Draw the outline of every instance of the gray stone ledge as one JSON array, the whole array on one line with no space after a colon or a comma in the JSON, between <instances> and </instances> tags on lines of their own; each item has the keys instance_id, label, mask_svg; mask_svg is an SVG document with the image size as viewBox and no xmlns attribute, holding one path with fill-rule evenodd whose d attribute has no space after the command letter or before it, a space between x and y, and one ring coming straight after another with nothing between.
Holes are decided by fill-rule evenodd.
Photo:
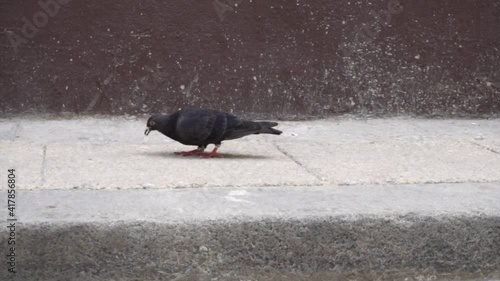
<instances>
[{"instance_id":1,"label":"gray stone ledge","mask_svg":"<svg viewBox=\"0 0 500 281\"><path fill-rule=\"evenodd\" d=\"M13 280L496 280L500 278L500 185L496 183L483 184L430 184L426 185L313 187L184 189L168 190L39 190L18 192L17 252L18 272ZM7 228L2 226L0 233L1 256L5 256ZM11 277L4 269L0 274L0 281Z\"/></svg>"}]
</instances>

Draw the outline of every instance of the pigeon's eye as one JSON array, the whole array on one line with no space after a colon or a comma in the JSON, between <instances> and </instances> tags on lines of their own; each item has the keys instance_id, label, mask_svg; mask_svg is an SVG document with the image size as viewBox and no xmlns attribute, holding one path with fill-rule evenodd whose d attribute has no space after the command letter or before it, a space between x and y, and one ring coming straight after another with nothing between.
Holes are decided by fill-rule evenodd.
<instances>
[{"instance_id":1,"label":"pigeon's eye","mask_svg":"<svg viewBox=\"0 0 500 281\"><path fill-rule=\"evenodd\" d=\"M150 126L155 126L156 122L155 124L155 121L151 120L149 123Z\"/></svg>"}]
</instances>

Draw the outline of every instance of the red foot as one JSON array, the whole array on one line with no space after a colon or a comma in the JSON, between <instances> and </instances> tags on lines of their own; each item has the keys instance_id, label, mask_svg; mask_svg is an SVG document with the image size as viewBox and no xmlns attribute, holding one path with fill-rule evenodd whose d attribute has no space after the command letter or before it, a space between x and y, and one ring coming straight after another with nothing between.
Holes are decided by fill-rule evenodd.
<instances>
[{"instance_id":1,"label":"red foot","mask_svg":"<svg viewBox=\"0 0 500 281\"><path fill-rule=\"evenodd\" d=\"M201 157L204 158L213 158L215 157L222 158L223 156L219 154L217 154L217 151L220 146L220 145L216 146L212 151L212 152L205 154L201 154Z\"/></svg>"},{"instance_id":2,"label":"red foot","mask_svg":"<svg viewBox=\"0 0 500 281\"><path fill-rule=\"evenodd\" d=\"M198 155L202 155L203 151L204 150L196 149L195 150L189 151L173 152L177 155L187 156Z\"/></svg>"},{"instance_id":3,"label":"red foot","mask_svg":"<svg viewBox=\"0 0 500 281\"><path fill-rule=\"evenodd\" d=\"M201 157L204 158L222 158L224 157L220 154L216 154L218 153L210 152L212 153L201 154Z\"/></svg>"}]
</instances>

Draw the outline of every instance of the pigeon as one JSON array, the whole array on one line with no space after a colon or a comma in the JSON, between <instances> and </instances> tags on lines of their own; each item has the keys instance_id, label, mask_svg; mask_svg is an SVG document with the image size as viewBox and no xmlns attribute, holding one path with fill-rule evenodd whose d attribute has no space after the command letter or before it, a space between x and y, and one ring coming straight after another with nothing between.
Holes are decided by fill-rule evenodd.
<instances>
[{"instance_id":1,"label":"pigeon","mask_svg":"<svg viewBox=\"0 0 500 281\"><path fill-rule=\"evenodd\" d=\"M220 147L222 141L235 139L254 134L272 134L279 135L283 132L272 128L278 125L278 123L264 121L260 122L245 120L239 118L231 114L215 110L191 108L185 108L169 115L154 115L149 118L146 124L147 128L144 133L147 136L151 131L156 130L174 140L186 145L197 145L197 149L190 151L175 152L175 154L186 156L196 155L204 158L219 157L223 157L216 152ZM214 144L215 148L208 154L203 153L208 144Z\"/></svg>"}]
</instances>

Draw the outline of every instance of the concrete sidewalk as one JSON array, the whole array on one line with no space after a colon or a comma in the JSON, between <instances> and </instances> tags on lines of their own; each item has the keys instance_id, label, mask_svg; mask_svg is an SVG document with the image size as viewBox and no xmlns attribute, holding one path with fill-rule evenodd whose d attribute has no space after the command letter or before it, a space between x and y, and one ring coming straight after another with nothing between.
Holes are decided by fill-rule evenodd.
<instances>
[{"instance_id":1,"label":"concrete sidewalk","mask_svg":"<svg viewBox=\"0 0 500 281\"><path fill-rule=\"evenodd\" d=\"M500 119L484 120L432 120L401 118L364 120L346 118L303 122L280 122L281 136L254 136L224 143L220 150L225 158L207 159L177 156L172 152L191 148L176 143L157 133L143 137L145 120L119 117L58 120L0 120L0 177L7 179L7 169L16 169L17 189L16 206L18 274L12 275L0 269L0 280L164 280L500 280ZM0 235L0 256L6 256L8 229L2 226ZM2 200L1 208L7 210L6 200ZM1 185L2 192L7 196L6 185Z\"/></svg>"},{"instance_id":2,"label":"concrete sidewalk","mask_svg":"<svg viewBox=\"0 0 500 281\"><path fill-rule=\"evenodd\" d=\"M110 118L106 119L87 118L68 120L0 120L0 151L2 174L8 168L17 168L20 189L117 188L166 188L232 186L280 186L435 183L478 182L500 182L500 119L486 120L427 120L398 118L368 120L338 119L298 122L281 122L279 128L285 132L280 136L260 135L224 142L220 151L225 157L221 159L205 159L177 156L173 152L192 148L175 142L156 132L147 137L143 135L146 121L133 118Z\"/></svg>"}]
</instances>

